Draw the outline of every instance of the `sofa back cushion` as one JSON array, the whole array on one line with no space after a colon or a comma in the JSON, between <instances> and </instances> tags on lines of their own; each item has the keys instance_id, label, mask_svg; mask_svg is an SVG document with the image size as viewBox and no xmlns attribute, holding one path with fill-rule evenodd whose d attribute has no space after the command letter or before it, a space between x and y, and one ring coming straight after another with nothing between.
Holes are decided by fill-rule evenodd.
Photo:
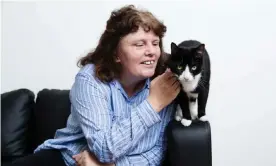
<instances>
[{"instance_id":1,"label":"sofa back cushion","mask_svg":"<svg viewBox=\"0 0 276 166\"><path fill-rule=\"evenodd\" d=\"M32 143L32 148L33 150L47 139L53 138L57 129L64 128L66 125L67 119L70 113L70 109L69 90L48 89L44 89L40 91L39 91L37 95L36 102L34 109L33 119L34 119L32 127L33 132Z\"/></svg>"},{"instance_id":2,"label":"sofa back cushion","mask_svg":"<svg viewBox=\"0 0 276 166\"><path fill-rule=\"evenodd\" d=\"M1 94L1 150L2 162L8 162L19 157L21 157L27 154L28 144L28 129L30 120L30 116L34 105L34 97L35 97L34 93L27 89L19 89L15 90Z\"/></svg>"}]
</instances>

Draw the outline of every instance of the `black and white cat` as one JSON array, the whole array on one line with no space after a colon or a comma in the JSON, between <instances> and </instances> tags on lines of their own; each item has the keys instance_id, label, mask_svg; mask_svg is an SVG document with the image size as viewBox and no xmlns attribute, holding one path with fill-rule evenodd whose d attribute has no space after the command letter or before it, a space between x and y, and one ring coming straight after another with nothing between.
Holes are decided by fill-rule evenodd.
<instances>
[{"instance_id":1,"label":"black and white cat","mask_svg":"<svg viewBox=\"0 0 276 166\"><path fill-rule=\"evenodd\" d=\"M182 89L176 99L178 104L175 117L176 120L181 122L184 126L189 126L192 122L192 120L198 119L202 121L208 121L205 110L209 92L209 85L211 72L210 65L210 61L209 56L205 48L205 45L195 40L187 40L182 42L178 45L172 42L171 45L171 54L167 61L167 65L171 70L178 78L182 85Z\"/></svg>"}]
</instances>

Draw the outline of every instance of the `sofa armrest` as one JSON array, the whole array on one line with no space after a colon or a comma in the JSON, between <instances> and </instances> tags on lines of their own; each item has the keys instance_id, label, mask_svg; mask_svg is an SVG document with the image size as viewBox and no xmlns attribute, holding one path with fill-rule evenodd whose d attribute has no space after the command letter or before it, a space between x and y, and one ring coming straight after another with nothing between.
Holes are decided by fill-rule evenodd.
<instances>
[{"instance_id":1,"label":"sofa armrest","mask_svg":"<svg viewBox=\"0 0 276 166\"><path fill-rule=\"evenodd\" d=\"M193 122L190 127L185 127L179 122L172 120L169 124L167 129L168 137L168 157L170 165L175 166L211 166L212 164L211 136L211 130L209 122L205 122L197 121Z\"/></svg>"}]
</instances>

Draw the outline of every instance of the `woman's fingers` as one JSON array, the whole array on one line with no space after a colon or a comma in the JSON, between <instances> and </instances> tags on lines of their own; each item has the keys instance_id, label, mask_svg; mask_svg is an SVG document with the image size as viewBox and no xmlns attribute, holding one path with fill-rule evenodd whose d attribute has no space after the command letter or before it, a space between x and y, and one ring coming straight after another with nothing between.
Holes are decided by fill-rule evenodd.
<instances>
[{"instance_id":1,"label":"woman's fingers","mask_svg":"<svg viewBox=\"0 0 276 166\"><path fill-rule=\"evenodd\" d=\"M181 87L180 82L177 80L175 80L173 84L173 88L174 86L176 90L177 89Z\"/></svg>"},{"instance_id":2,"label":"woman's fingers","mask_svg":"<svg viewBox=\"0 0 276 166\"><path fill-rule=\"evenodd\" d=\"M181 86L179 82L178 83L178 84L175 88L175 90L177 91L177 95L180 91L181 89Z\"/></svg>"},{"instance_id":3,"label":"woman's fingers","mask_svg":"<svg viewBox=\"0 0 276 166\"><path fill-rule=\"evenodd\" d=\"M81 166L83 162L83 152L82 152L78 154L73 156L73 159L76 161L77 165L77 166Z\"/></svg>"},{"instance_id":4,"label":"woman's fingers","mask_svg":"<svg viewBox=\"0 0 276 166\"><path fill-rule=\"evenodd\" d=\"M81 152L80 154L74 155L73 154L73 159L78 160L81 156Z\"/></svg>"}]
</instances>

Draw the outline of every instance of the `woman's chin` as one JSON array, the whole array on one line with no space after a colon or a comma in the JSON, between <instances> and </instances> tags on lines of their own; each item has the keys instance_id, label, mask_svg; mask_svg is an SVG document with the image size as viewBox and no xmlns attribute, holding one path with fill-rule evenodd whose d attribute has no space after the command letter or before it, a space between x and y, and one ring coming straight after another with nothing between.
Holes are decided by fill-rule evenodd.
<instances>
[{"instance_id":1,"label":"woman's chin","mask_svg":"<svg viewBox=\"0 0 276 166\"><path fill-rule=\"evenodd\" d=\"M149 78L153 76L155 71L146 71L148 72L143 72L142 75L144 78Z\"/></svg>"}]
</instances>

